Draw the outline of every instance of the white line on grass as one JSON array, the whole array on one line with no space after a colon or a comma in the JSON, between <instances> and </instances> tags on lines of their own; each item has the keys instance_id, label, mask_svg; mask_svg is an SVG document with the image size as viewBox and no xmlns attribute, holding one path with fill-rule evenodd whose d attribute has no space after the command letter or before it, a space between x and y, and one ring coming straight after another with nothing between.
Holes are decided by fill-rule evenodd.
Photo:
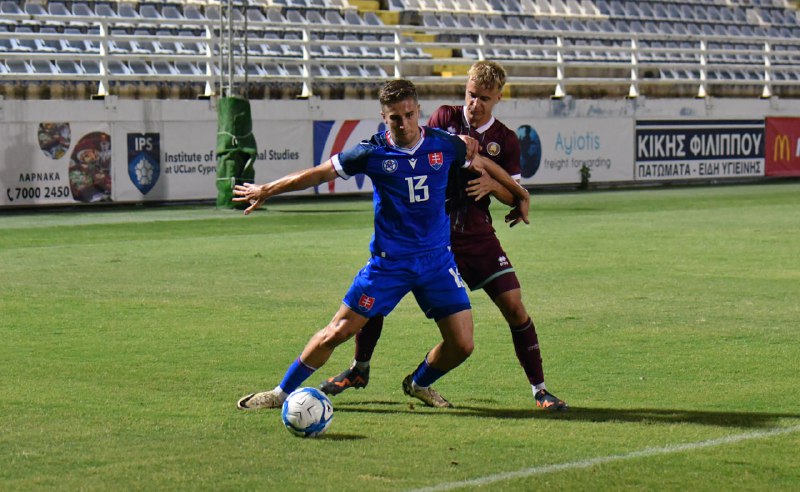
<instances>
[{"instance_id":1,"label":"white line on grass","mask_svg":"<svg viewBox=\"0 0 800 492\"><path fill-rule=\"evenodd\" d=\"M760 439L794 433L800 431L800 426L784 428L778 428L767 431L753 432L723 437L717 439L666 446L659 448L649 448L624 454L614 455L558 464L546 465L509 472L491 475L463 481L442 483L437 485L412 490L411 492L433 492L446 491L464 487L481 486L502 481L539 475L566 470L586 468L596 465L645 457L683 452L736 443L747 440Z\"/></svg>"}]
</instances>

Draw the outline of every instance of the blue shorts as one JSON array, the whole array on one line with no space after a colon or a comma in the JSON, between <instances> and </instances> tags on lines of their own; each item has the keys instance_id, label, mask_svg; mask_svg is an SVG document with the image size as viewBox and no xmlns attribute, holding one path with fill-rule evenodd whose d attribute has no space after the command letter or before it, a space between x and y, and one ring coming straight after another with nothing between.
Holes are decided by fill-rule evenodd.
<instances>
[{"instance_id":1,"label":"blue shorts","mask_svg":"<svg viewBox=\"0 0 800 492\"><path fill-rule=\"evenodd\" d=\"M438 320L467 309L471 308L467 292L461 279L452 252L448 249L444 249L408 259L391 259L373 256L355 277L351 286L342 302L357 313L369 318L378 315L387 316L408 292L413 292L418 304L428 318Z\"/></svg>"}]
</instances>

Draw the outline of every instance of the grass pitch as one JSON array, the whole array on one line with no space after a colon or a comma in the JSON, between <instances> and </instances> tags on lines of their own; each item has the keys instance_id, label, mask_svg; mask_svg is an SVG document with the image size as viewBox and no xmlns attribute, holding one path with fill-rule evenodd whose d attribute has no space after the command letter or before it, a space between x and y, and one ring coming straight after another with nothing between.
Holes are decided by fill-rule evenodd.
<instances>
[{"instance_id":1,"label":"grass pitch","mask_svg":"<svg viewBox=\"0 0 800 492\"><path fill-rule=\"evenodd\" d=\"M457 408L450 410L424 408L403 395L400 383L438 339L438 332L408 297L387 320L373 363L369 387L334 397L335 418L326 438L296 439L283 428L277 411L239 412L233 406L241 394L274 387L311 334L331 318L354 274L365 263L372 224L369 200L274 201L250 218L204 206L0 214L0 489L285 490L533 490L541 487L578 490L797 490L800 486L800 392L797 388L800 314L800 183L535 196L530 227L497 228L522 283L524 299L537 324L549 389L572 404L571 412L553 416L534 409L529 386L515 358L507 326L483 292L473 293L476 349L471 359L435 385ZM305 384L313 386L347 366L353 356L350 342Z\"/></svg>"}]
</instances>

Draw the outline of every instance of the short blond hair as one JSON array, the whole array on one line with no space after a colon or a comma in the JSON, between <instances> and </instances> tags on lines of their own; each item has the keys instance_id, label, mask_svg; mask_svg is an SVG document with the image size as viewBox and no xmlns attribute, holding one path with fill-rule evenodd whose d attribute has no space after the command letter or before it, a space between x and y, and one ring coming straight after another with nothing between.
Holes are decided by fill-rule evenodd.
<instances>
[{"instance_id":1,"label":"short blond hair","mask_svg":"<svg viewBox=\"0 0 800 492\"><path fill-rule=\"evenodd\" d=\"M487 89L492 89L496 88L502 90L506 82L506 73L503 67L498 63L491 61L478 61L471 66L468 72L469 79L474 81L478 86Z\"/></svg>"}]
</instances>

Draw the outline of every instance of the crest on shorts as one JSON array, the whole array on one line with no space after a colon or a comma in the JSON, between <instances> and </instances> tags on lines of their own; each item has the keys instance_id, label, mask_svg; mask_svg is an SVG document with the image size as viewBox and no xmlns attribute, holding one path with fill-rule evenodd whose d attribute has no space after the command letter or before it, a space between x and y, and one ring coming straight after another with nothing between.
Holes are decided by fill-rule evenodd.
<instances>
[{"instance_id":1,"label":"crest on shorts","mask_svg":"<svg viewBox=\"0 0 800 492\"><path fill-rule=\"evenodd\" d=\"M491 142L487 145L486 149L489 155L495 157L500 153L501 149L500 145L496 142Z\"/></svg>"},{"instance_id":2,"label":"crest on shorts","mask_svg":"<svg viewBox=\"0 0 800 492\"><path fill-rule=\"evenodd\" d=\"M397 160L389 159L388 160L384 160L382 163L382 167L385 173L393 173L397 170L398 166Z\"/></svg>"},{"instance_id":3,"label":"crest on shorts","mask_svg":"<svg viewBox=\"0 0 800 492\"><path fill-rule=\"evenodd\" d=\"M375 301L375 297L370 297L363 293L359 300L358 305L359 309L363 311L369 311L373 306Z\"/></svg>"},{"instance_id":4,"label":"crest on shorts","mask_svg":"<svg viewBox=\"0 0 800 492\"><path fill-rule=\"evenodd\" d=\"M444 161L442 152L434 152L428 154L428 159L429 163L433 169L438 171L442 166Z\"/></svg>"}]
</instances>

